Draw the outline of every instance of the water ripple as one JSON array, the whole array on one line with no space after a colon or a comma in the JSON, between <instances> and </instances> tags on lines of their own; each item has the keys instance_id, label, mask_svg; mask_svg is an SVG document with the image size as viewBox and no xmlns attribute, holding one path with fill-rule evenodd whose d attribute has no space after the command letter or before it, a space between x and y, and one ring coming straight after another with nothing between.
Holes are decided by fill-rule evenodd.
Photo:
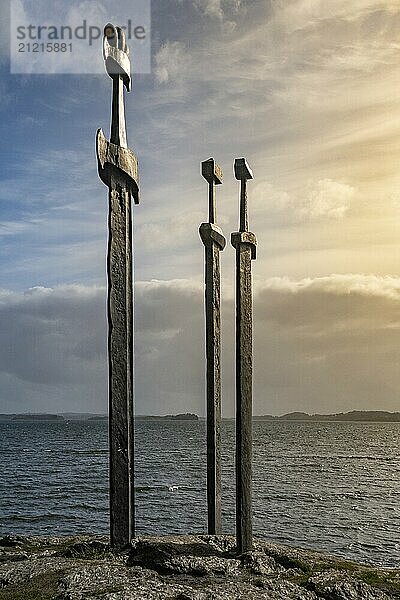
<instances>
[{"instance_id":1,"label":"water ripple","mask_svg":"<svg viewBox=\"0 0 400 600\"><path fill-rule=\"evenodd\" d=\"M255 534L282 543L323 550L351 559L394 567L400 565L400 551L397 534L400 529L400 463L400 423L273 423L265 421L254 423L254 466L253 499ZM70 422L66 423L0 423L0 533L43 534L107 533L109 525L108 508L108 428L106 422ZM206 533L206 471L205 426L203 422L143 422L137 422L135 439L137 531L141 534L161 534ZM223 422L222 434L223 526L225 532L233 533L235 528L234 451L235 439L234 422Z\"/></svg>"}]
</instances>

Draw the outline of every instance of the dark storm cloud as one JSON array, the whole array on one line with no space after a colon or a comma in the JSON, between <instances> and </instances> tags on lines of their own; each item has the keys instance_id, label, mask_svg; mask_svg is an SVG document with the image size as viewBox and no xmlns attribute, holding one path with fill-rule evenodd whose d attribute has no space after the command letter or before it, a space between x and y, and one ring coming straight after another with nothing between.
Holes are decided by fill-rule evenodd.
<instances>
[{"instance_id":1,"label":"dark storm cloud","mask_svg":"<svg viewBox=\"0 0 400 600\"><path fill-rule=\"evenodd\" d=\"M87 380L88 371L97 368L96 362L99 357L105 357L105 307L104 290L95 287L73 286L65 286L58 288L34 288L22 294L10 293L2 293L0 310L1 330L0 360L1 370L27 382L49 384L81 383Z\"/></svg>"},{"instance_id":2,"label":"dark storm cloud","mask_svg":"<svg viewBox=\"0 0 400 600\"><path fill-rule=\"evenodd\" d=\"M310 412L331 412L358 409L375 409L398 410L398 376L400 329L399 279L361 275L332 275L325 277L296 281L274 279L261 286L257 295L256 312L256 375L257 389L256 404L257 412L285 412L298 409Z\"/></svg>"},{"instance_id":3,"label":"dark storm cloud","mask_svg":"<svg viewBox=\"0 0 400 600\"><path fill-rule=\"evenodd\" d=\"M400 279L355 274L331 276L294 281L280 277L258 282L254 296L255 316L255 373L254 390L256 414L270 413L279 414L293 410L329 412L356 409L375 409L398 410L400 347ZM27 410L67 410L72 409L105 411L107 390L105 291L102 287L65 286L53 289L35 288L23 294L2 292L0 299L0 349L2 392L0 412L6 408L11 412L9 397L18 405L17 390ZM204 334L202 285L185 280L138 282L136 290L136 390L137 412L150 414L189 411L204 414ZM234 405L233 299L225 294L223 313L223 399L225 414L232 416Z\"/></svg>"}]
</instances>

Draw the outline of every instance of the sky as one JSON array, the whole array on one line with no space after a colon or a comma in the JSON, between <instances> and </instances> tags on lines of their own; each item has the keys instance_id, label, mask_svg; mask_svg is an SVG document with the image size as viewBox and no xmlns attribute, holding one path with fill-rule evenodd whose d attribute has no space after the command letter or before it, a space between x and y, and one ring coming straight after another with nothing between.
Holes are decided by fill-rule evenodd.
<instances>
[{"instance_id":1,"label":"sky","mask_svg":"<svg viewBox=\"0 0 400 600\"><path fill-rule=\"evenodd\" d=\"M233 158L246 156L255 176L248 186L250 228L258 237L258 257L254 263L254 414L278 414L294 411L329 413L353 410L400 410L400 70L400 6L397 0L153 0L151 4L151 73L134 75L132 92L126 96L128 142L139 158L141 203L134 208L136 412L140 414L205 413L204 250L197 229L207 218L207 185L200 175L200 162L212 156L222 167L225 182L217 190L217 220L229 242L222 253L222 400L224 417L234 415L234 251L228 240L238 226L238 186L233 176ZM105 74L10 74L8 2L3 0L0 15L0 109L1 113L0 260L0 412L107 412L106 283L107 189L98 178L94 141L99 126L109 135L111 82ZM72 0L74 10L103 14L106 22L114 17L113 2ZM128 0L117 5L129 12Z\"/></svg>"}]
</instances>

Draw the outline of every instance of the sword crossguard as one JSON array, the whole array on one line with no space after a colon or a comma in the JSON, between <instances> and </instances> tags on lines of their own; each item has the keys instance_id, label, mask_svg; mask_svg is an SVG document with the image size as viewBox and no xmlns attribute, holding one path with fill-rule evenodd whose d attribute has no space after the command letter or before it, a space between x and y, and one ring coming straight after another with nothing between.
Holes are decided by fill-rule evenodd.
<instances>
[{"instance_id":1,"label":"sword crossguard","mask_svg":"<svg viewBox=\"0 0 400 600\"><path fill-rule=\"evenodd\" d=\"M211 248L215 244L221 252L225 248L226 240L220 227L214 224L210 223L201 223L199 230L200 238L205 246Z\"/></svg>"},{"instance_id":2,"label":"sword crossguard","mask_svg":"<svg viewBox=\"0 0 400 600\"><path fill-rule=\"evenodd\" d=\"M124 181L129 193L133 198L135 204L139 204L139 185L138 162L136 156L130 149L121 147L110 142L105 138L103 131L99 129L96 136L96 150L98 162L98 172L103 183L109 187L111 184L111 179L113 175Z\"/></svg>"},{"instance_id":3,"label":"sword crossguard","mask_svg":"<svg viewBox=\"0 0 400 600\"><path fill-rule=\"evenodd\" d=\"M125 33L121 27L109 23L104 27L103 50L103 55L105 62L107 72L111 78L121 77L128 92L131 90L131 74L129 53L129 49L126 40Z\"/></svg>"}]
</instances>

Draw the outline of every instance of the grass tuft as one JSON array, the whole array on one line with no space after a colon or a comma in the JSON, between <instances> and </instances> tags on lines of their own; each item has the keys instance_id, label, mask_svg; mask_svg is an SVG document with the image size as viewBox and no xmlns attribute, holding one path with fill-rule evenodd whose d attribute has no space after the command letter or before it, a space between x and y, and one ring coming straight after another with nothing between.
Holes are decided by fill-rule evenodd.
<instances>
[{"instance_id":1,"label":"grass tuft","mask_svg":"<svg viewBox=\"0 0 400 600\"><path fill-rule=\"evenodd\" d=\"M33 577L27 581L12 584L0 590L0 600L54 600L58 593L58 584L63 573L62 571L54 571Z\"/></svg>"}]
</instances>

